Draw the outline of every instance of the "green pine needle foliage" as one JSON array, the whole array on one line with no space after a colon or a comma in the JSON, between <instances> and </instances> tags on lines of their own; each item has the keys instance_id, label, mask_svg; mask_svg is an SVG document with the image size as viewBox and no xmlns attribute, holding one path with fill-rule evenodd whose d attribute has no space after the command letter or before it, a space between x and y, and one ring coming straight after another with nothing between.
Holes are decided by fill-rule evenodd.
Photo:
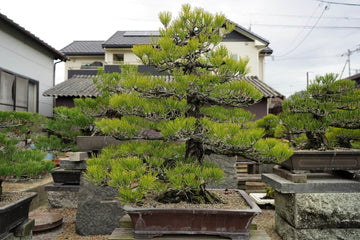
<instances>
[{"instance_id":1,"label":"green pine needle foliage","mask_svg":"<svg viewBox=\"0 0 360 240\"><path fill-rule=\"evenodd\" d=\"M345 136L350 137L349 131L344 131L343 140L340 140L340 135L334 132L333 127L344 129L360 129L360 123L359 119L360 115L360 91L355 89L355 82L348 79L337 80L337 75L332 73L321 76L317 76L313 82L308 87L305 91L293 95L287 100L283 102L283 108L284 112L280 115L281 122L283 126L283 134L292 143L294 147L300 148L325 150L339 145L339 142L333 143L337 141L342 141L341 146L351 147L350 140L345 140ZM305 143L300 143L303 139ZM335 135L339 135L338 139Z\"/></svg>"},{"instance_id":2,"label":"green pine needle foliage","mask_svg":"<svg viewBox=\"0 0 360 240\"><path fill-rule=\"evenodd\" d=\"M185 3L176 19L168 12L159 13L159 17L164 27L159 30L161 36L152 38L151 44L135 45L132 50L143 64L156 68L163 76L154 76L138 73L136 66L122 65L120 73L105 73L103 69L99 69L98 76L93 79L102 95L97 98L104 98L105 114L95 122L96 129L103 134L112 136L123 142L117 146L103 149L101 155L89 161L87 177L96 184L108 184L119 188L119 197L123 202L141 204L143 198L150 195L161 197L182 196L188 201L195 198L200 202L215 202L206 191L206 185L223 179L223 171L216 166L204 161L204 155L215 153L231 156L238 155L245 156L258 161L280 162L292 153L280 140L261 140L265 134L264 129L248 123L253 119L254 115L242 109L256 103L262 99L262 94L243 78L249 71L249 57L244 57L238 60L233 59L229 50L220 44L224 36L234 30L235 26L229 22L223 14L212 14L200 8L193 8ZM94 109L96 100L91 100L89 109ZM86 104L82 104L82 109L86 109ZM193 195L201 195L201 199Z\"/></svg>"}]
</instances>

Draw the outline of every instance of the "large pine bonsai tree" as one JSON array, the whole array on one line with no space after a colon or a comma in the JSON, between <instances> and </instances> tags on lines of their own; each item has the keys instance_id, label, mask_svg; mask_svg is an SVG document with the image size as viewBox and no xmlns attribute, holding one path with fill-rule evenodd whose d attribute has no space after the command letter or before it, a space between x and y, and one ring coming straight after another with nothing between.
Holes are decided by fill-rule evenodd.
<instances>
[{"instance_id":1,"label":"large pine bonsai tree","mask_svg":"<svg viewBox=\"0 0 360 240\"><path fill-rule=\"evenodd\" d=\"M351 148L352 140L359 140L360 118L360 91L355 88L355 81L344 79L337 80L338 74L329 73L323 76L317 76L313 82L309 85L305 91L293 95L287 100L283 102L283 111L281 118L283 125L283 133L288 136L289 140L293 143L294 147L305 149L312 149L325 150L337 146ZM329 142L333 138L335 143Z\"/></svg>"},{"instance_id":2,"label":"large pine bonsai tree","mask_svg":"<svg viewBox=\"0 0 360 240\"><path fill-rule=\"evenodd\" d=\"M89 179L98 184L106 182L111 185L119 187L120 198L126 202L139 202L147 194L155 190L161 193L157 200L165 201L214 202L217 198L205 191L205 185L210 182L221 180L222 172L214 165L204 161L204 155L214 153L232 156L239 155L259 161L281 161L287 159L291 153L285 144L273 139L263 139L264 130L252 127L249 123L254 115L240 108L255 103L262 98L262 94L242 78L249 70L247 66L249 59L234 60L226 48L220 44L224 35L230 33L234 28L222 14L213 15L200 8L191 9L190 5L184 5L178 17L172 20L171 14L167 12L160 13L159 17L163 27L160 31L161 38L153 38L152 44L134 46L133 51L144 64L154 67L165 75L161 77L137 74L136 66L122 66L122 72L109 74L100 71L95 81L109 103L108 107L121 118L104 118L95 124L101 132L127 142L114 149L106 149L100 157L89 160L88 173ZM143 168L145 162L147 167Z\"/></svg>"}]
</instances>

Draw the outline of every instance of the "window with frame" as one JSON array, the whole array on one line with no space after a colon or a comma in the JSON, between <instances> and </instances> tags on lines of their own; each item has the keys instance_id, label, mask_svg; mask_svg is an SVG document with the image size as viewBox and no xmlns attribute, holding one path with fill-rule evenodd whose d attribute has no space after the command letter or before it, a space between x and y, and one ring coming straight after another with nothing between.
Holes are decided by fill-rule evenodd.
<instances>
[{"instance_id":1,"label":"window with frame","mask_svg":"<svg viewBox=\"0 0 360 240\"><path fill-rule=\"evenodd\" d=\"M38 112L38 98L39 86L37 81L30 79L11 73L0 70L0 110L14 110L19 111Z\"/></svg>"}]
</instances>

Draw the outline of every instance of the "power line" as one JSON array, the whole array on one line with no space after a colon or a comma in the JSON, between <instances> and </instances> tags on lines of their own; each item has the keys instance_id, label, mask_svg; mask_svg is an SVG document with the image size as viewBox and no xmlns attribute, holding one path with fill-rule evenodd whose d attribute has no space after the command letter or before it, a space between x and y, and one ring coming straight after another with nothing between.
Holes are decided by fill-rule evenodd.
<instances>
[{"instance_id":1,"label":"power line","mask_svg":"<svg viewBox=\"0 0 360 240\"><path fill-rule=\"evenodd\" d=\"M320 0L316 0L323 3L332 4L340 5L355 6L360 6L360 4L347 3L337 2L330 1Z\"/></svg>"},{"instance_id":2,"label":"power line","mask_svg":"<svg viewBox=\"0 0 360 240\"><path fill-rule=\"evenodd\" d=\"M307 34L305 36L294 48L284 54L277 56L278 57L282 57L287 55L291 53L297 49L306 39L310 34L319 22L324 13L328 8L328 5L326 5L318 18Z\"/></svg>"},{"instance_id":3,"label":"power line","mask_svg":"<svg viewBox=\"0 0 360 240\"><path fill-rule=\"evenodd\" d=\"M251 13L251 15L257 15L262 17L267 16L280 17L297 18L316 18L318 17L306 15L296 15L284 14L280 14L262 13ZM360 20L360 18L358 17L336 16L330 17L332 16L328 16L326 17L321 17L324 19L329 19L346 20L353 20L357 21Z\"/></svg>"},{"instance_id":4,"label":"power line","mask_svg":"<svg viewBox=\"0 0 360 240\"><path fill-rule=\"evenodd\" d=\"M302 25L298 25L280 24L268 24L256 23L251 24L254 26L260 26L273 27L290 28L305 28L310 29L314 27L312 26ZM317 29L360 29L360 26L316 26Z\"/></svg>"}]
</instances>

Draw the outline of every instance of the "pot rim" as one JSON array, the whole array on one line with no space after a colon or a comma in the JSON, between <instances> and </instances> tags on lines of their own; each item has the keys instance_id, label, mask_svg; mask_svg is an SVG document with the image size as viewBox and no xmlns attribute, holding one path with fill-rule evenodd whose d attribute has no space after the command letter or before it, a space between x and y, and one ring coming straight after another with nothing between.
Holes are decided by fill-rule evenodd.
<instances>
[{"instance_id":1,"label":"pot rim","mask_svg":"<svg viewBox=\"0 0 360 240\"><path fill-rule=\"evenodd\" d=\"M233 189L237 192L242 196L251 209L224 209L192 208L144 208L138 207L140 208L135 208L129 205L124 205L124 210L128 212L134 212L132 213L146 211L153 212L170 211L174 213L182 213L191 211L195 213L200 212L216 213L223 212L227 214L235 214L240 212L245 213L249 213L253 214L254 213L257 215L261 213L261 211L260 207L256 204L254 200L250 198L248 194L244 191L243 190ZM224 190L222 189L207 189L210 190ZM196 206L196 204L193 205Z\"/></svg>"},{"instance_id":2,"label":"pot rim","mask_svg":"<svg viewBox=\"0 0 360 240\"><path fill-rule=\"evenodd\" d=\"M31 200L30 201L38 195L36 192L29 192L28 191L29 195L23 197L14 202L12 202L2 207L0 207L0 212L4 211L5 210L9 209L15 206L20 202L27 200Z\"/></svg>"}]
</instances>

